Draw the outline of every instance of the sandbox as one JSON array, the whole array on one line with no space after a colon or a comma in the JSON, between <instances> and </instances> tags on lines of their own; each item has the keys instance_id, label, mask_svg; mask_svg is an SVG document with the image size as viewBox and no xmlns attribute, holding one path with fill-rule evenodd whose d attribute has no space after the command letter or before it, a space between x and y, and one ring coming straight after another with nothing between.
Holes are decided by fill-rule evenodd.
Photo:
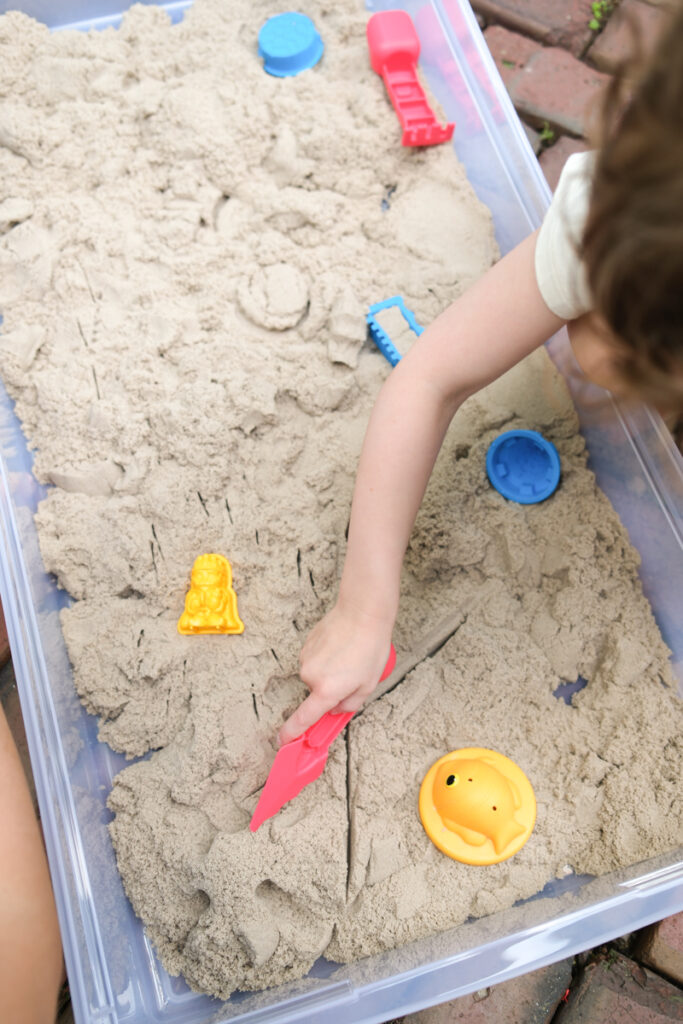
<instances>
[{"instance_id":1,"label":"sandbox","mask_svg":"<svg viewBox=\"0 0 683 1024\"><path fill-rule=\"evenodd\" d=\"M368 305L399 290L424 324L538 221L547 197L468 12L452 4L411 4L433 93L456 125L455 146L406 153L396 144L397 125L363 47L366 13L351 4L310 8L327 44L320 65L285 83L265 76L255 54L255 32L276 6L198 4L178 26L156 9L138 8L104 36L57 36L14 14L1 42L17 55L3 66L15 92L3 125L4 180L22 183L10 194L3 242L3 375L21 424L4 411L3 593L60 911L75 1005L84 1020L307 1020L314 1005L321 1019L379 1020L527 969L663 915L680 899L680 717L668 651L680 647L680 472L656 419L643 411L618 411L576 375L562 337L464 406L447 439L409 548L395 642L406 657L436 628L443 642L392 691L363 712L333 749L324 776L253 837L246 826L274 753L273 731L302 695L295 664L301 640L335 595L357 452L373 397L390 367L365 336ZM511 861L478 872L447 860L428 843L416 813L417 787L431 761L448 749L469 744L499 748L522 762L538 793L539 817L532 841ZM551 500L527 509L506 501L488 485L484 465L488 443L510 427L540 429L561 451L562 484ZM193 558L204 549L229 556L245 632L239 637L179 637L176 630ZM582 680L588 684L565 703L562 688ZM197 996L175 974L226 1003ZM629 528L639 559L604 492Z\"/></svg>"}]
</instances>

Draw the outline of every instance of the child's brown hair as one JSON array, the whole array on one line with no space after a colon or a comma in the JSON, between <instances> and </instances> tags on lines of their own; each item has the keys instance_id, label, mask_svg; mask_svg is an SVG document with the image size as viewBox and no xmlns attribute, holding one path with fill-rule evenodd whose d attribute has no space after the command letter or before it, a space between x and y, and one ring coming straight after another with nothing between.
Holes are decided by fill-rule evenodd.
<instances>
[{"instance_id":1,"label":"child's brown hair","mask_svg":"<svg viewBox=\"0 0 683 1024\"><path fill-rule=\"evenodd\" d=\"M619 371L629 389L658 406L683 409L683 2L679 0L667 9L663 31L647 60L636 54L617 69L604 98L591 199L581 249L597 314L601 315L618 340L617 359Z\"/></svg>"}]
</instances>

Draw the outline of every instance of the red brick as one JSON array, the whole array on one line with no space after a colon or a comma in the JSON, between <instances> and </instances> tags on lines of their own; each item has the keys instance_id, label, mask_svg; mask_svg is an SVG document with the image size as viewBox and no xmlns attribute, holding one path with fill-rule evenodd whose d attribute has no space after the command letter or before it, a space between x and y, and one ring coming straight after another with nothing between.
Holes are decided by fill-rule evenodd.
<instances>
[{"instance_id":1,"label":"red brick","mask_svg":"<svg viewBox=\"0 0 683 1024\"><path fill-rule=\"evenodd\" d=\"M683 994L680 989L613 950L607 955L588 965L580 978L571 988L567 1003L560 1010L553 1024L642 1024L669 1024L683 1021Z\"/></svg>"},{"instance_id":2,"label":"red brick","mask_svg":"<svg viewBox=\"0 0 683 1024\"><path fill-rule=\"evenodd\" d=\"M595 67L606 72L613 72L619 62L634 51L634 34L639 43L645 47L646 51L651 48L663 24L664 11L640 0L621 0L620 4L585 55L587 60Z\"/></svg>"},{"instance_id":3,"label":"red brick","mask_svg":"<svg viewBox=\"0 0 683 1024\"><path fill-rule=\"evenodd\" d=\"M404 1018L402 1024L549 1024L571 981L572 962L568 959L495 986Z\"/></svg>"},{"instance_id":4,"label":"red brick","mask_svg":"<svg viewBox=\"0 0 683 1024\"><path fill-rule=\"evenodd\" d=\"M547 124L561 133L581 137L585 136L588 116L601 94L608 77L600 72L587 66L564 50L554 48L542 48L532 55L524 68L512 76L508 83L508 90L519 115L533 124L542 125Z\"/></svg>"},{"instance_id":5,"label":"red brick","mask_svg":"<svg viewBox=\"0 0 683 1024\"><path fill-rule=\"evenodd\" d=\"M512 32L501 26L496 25L488 28L484 33L484 38L494 59L502 79L506 86L511 78L526 65L531 56L540 49L540 44L522 35Z\"/></svg>"},{"instance_id":6,"label":"red brick","mask_svg":"<svg viewBox=\"0 0 683 1024\"><path fill-rule=\"evenodd\" d=\"M639 958L659 973L667 976L678 984L683 986L683 912L665 919L646 929L638 949Z\"/></svg>"},{"instance_id":7,"label":"red brick","mask_svg":"<svg viewBox=\"0 0 683 1024\"><path fill-rule=\"evenodd\" d=\"M0 606L0 667L4 666L9 659L11 655L4 616L1 605Z\"/></svg>"},{"instance_id":8,"label":"red brick","mask_svg":"<svg viewBox=\"0 0 683 1024\"><path fill-rule=\"evenodd\" d=\"M585 141L562 135L555 143L541 152L539 159L540 164L551 190L555 190L563 167L568 157L574 153L586 151L589 147Z\"/></svg>"},{"instance_id":9,"label":"red brick","mask_svg":"<svg viewBox=\"0 0 683 1024\"><path fill-rule=\"evenodd\" d=\"M592 16L590 0L472 0L472 7L490 22L499 23L515 31L532 37L549 46L561 46L577 56L582 54L593 36L588 24Z\"/></svg>"},{"instance_id":10,"label":"red brick","mask_svg":"<svg viewBox=\"0 0 683 1024\"><path fill-rule=\"evenodd\" d=\"M609 72L614 71L618 62L641 48L646 52L652 49L665 23L666 11L655 2L641 2L641 0L620 0L620 4L603 30L585 55L588 60L602 70Z\"/></svg>"}]
</instances>

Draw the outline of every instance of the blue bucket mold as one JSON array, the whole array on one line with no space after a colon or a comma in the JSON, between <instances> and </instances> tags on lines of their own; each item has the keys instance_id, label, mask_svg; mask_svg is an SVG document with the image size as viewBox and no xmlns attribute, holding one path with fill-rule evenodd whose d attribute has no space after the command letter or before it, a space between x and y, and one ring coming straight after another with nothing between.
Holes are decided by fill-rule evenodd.
<instances>
[{"instance_id":1,"label":"blue bucket mold","mask_svg":"<svg viewBox=\"0 0 683 1024\"><path fill-rule=\"evenodd\" d=\"M506 498L524 504L541 502L550 496L557 488L560 478L560 460L556 447L539 433L531 430L513 430L504 433L494 440L487 451L486 468L489 479L494 488Z\"/></svg>"},{"instance_id":2,"label":"blue bucket mold","mask_svg":"<svg viewBox=\"0 0 683 1024\"><path fill-rule=\"evenodd\" d=\"M258 53L263 59L265 72L277 77L289 77L313 66L320 60L324 48L322 40L312 20L306 15L295 12L286 12L271 17L263 24L258 37Z\"/></svg>"}]
</instances>

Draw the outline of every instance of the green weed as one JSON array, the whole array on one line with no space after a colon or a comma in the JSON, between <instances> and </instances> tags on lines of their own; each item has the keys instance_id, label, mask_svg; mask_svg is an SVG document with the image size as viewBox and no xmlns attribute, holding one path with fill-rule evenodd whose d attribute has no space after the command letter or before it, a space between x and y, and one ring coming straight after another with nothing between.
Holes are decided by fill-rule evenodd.
<instances>
[{"instance_id":1,"label":"green weed","mask_svg":"<svg viewBox=\"0 0 683 1024\"><path fill-rule=\"evenodd\" d=\"M539 133L540 140L544 146L550 146L555 140L555 131L549 125L548 121L545 121L542 128Z\"/></svg>"},{"instance_id":2,"label":"green weed","mask_svg":"<svg viewBox=\"0 0 683 1024\"><path fill-rule=\"evenodd\" d=\"M589 28L593 31L599 31L603 26L605 21L612 12L614 5L613 0L594 0L591 4L592 17L589 22Z\"/></svg>"}]
</instances>

